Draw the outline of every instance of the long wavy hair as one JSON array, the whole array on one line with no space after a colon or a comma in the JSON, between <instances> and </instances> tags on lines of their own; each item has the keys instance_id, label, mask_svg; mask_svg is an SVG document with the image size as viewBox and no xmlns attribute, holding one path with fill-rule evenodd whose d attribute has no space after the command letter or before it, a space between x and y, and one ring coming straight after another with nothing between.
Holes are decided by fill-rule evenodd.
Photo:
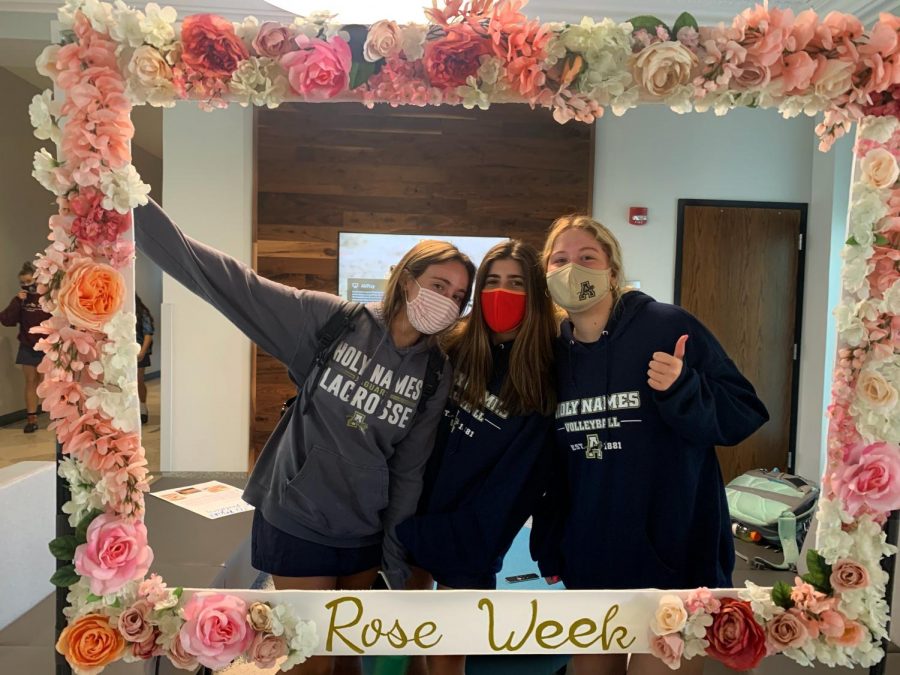
<instances>
[{"instance_id":1,"label":"long wavy hair","mask_svg":"<svg viewBox=\"0 0 900 675\"><path fill-rule=\"evenodd\" d=\"M525 315L519 329L511 352L509 370L500 392L501 405L511 415L520 415L532 413L551 414L555 407L555 389L547 384L553 382L553 341L558 331L552 302L547 291L546 280L538 251L526 242L510 240L490 248L476 274L473 310L448 335L444 342L454 368L456 384L452 394L455 401L475 409L482 408L492 370L491 331L484 319L481 294L494 261L508 259L518 262L522 269L527 297Z\"/></svg>"}]
</instances>

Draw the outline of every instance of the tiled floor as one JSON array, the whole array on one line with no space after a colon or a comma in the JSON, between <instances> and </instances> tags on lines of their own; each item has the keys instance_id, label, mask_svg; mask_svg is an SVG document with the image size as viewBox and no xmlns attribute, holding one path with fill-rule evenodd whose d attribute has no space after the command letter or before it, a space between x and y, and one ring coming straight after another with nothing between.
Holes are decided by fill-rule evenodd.
<instances>
[{"instance_id":1,"label":"tiled floor","mask_svg":"<svg viewBox=\"0 0 900 675\"><path fill-rule=\"evenodd\" d=\"M39 417L40 430L32 434L23 434L24 421L0 428L0 468L20 461L31 460L52 460L55 455L55 436L47 427L51 421L45 413ZM150 414L149 423L142 427L142 437L150 473L159 473L160 455L160 435L159 404L160 381L156 379L148 382L148 406Z\"/></svg>"}]
</instances>

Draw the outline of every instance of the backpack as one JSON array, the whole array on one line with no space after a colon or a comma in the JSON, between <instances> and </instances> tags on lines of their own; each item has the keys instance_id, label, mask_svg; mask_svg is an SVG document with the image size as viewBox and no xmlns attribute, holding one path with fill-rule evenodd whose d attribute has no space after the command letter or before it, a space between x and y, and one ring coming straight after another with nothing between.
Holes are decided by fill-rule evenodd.
<instances>
[{"instance_id":1,"label":"backpack","mask_svg":"<svg viewBox=\"0 0 900 675\"><path fill-rule=\"evenodd\" d=\"M363 304L348 302L341 306L316 333L317 347L316 354L307 369L307 373L301 382L295 382L298 388L311 379L310 395L306 399L302 413L307 412L313 394L317 387L325 366L328 362L342 337L355 329L354 322L363 309ZM436 347L432 347L429 352L422 392L418 402L417 412L421 414L430 398L436 391L441 377L445 360L443 353ZM282 403L281 416L294 404L298 397L296 395Z\"/></svg>"},{"instance_id":2,"label":"backpack","mask_svg":"<svg viewBox=\"0 0 900 675\"><path fill-rule=\"evenodd\" d=\"M785 560L784 564L774 564L756 557L753 562L754 566L781 569L794 568L799 557L799 549L805 538L815 511L820 491L816 485L802 477L774 470L755 469L738 476L725 487L730 516L733 523L759 533L763 541L776 546L784 552Z\"/></svg>"}]
</instances>

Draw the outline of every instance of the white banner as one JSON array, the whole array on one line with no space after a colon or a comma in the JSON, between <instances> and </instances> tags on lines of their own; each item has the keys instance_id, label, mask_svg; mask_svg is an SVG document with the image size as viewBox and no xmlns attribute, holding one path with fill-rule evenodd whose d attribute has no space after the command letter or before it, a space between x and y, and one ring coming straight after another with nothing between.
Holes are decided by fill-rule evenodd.
<instances>
[{"instance_id":1,"label":"white banner","mask_svg":"<svg viewBox=\"0 0 900 675\"><path fill-rule=\"evenodd\" d=\"M647 653L649 627L661 596L670 592L686 598L690 591L630 590L620 591L362 591L260 591L227 589L228 593L249 602L290 603L296 610L299 618L314 621L319 637L317 655L465 654L470 655L605 653ZM717 589L713 594L735 597L740 589ZM186 595L201 589L185 589ZM215 593L221 589L202 589Z\"/></svg>"}]
</instances>

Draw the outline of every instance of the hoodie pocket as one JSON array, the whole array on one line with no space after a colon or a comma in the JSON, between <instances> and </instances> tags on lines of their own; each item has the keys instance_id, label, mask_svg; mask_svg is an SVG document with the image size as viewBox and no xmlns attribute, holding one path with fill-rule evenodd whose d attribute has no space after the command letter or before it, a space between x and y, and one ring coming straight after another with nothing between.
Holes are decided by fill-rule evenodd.
<instances>
[{"instance_id":1,"label":"hoodie pocket","mask_svg":"<svg viewBox=\"0 0 900 675\"><path fill-rule=\"evenodd\" d=\"M297 475L286 484L283 497L283 505L305 526L322 535L346 538L371 536L381 531L380 511L387 507L389 474L386 466L367 466L352 462L337 452L314 445Z\"/></svg>"}]
</instances>

